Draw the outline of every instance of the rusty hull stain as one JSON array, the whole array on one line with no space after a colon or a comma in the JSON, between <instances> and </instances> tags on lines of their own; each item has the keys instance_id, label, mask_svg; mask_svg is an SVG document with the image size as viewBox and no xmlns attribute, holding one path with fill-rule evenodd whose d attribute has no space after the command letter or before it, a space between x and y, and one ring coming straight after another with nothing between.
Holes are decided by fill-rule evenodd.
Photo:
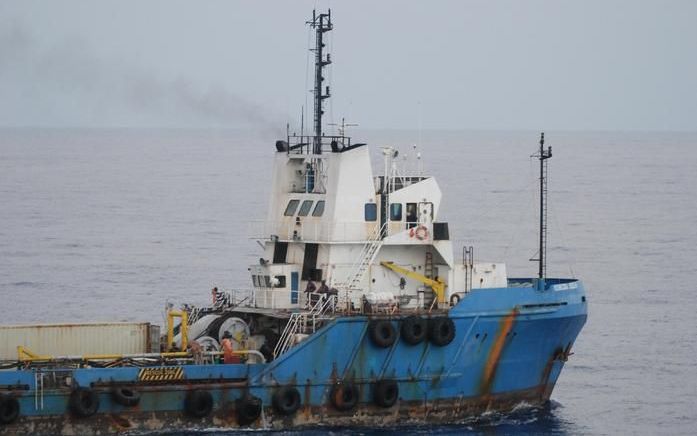
<instances>
[{"instance_id":1,"label":"rusty hull stain","mask_svg":"<svg viewBox=\"0 0 697 436\"><path fill-rule=\"evenodd\" d=\"M515 307L510 313L503 317L500 323L498 334L492 346L483 371L480 387L480 394L485 395L490 394L493 383L501 356L510 332L513 326L519 310Z\"/></svg>"},{"instance_id":2,"label":"rusty hull stain","mask_svg":"<svg viewBox=\"0 0 697 436\"><path fill-rule=\"evenodd\" d=\"M292 417L280 416L268 405L264 407L262 417L246 428L274 430L301 430L305 428L314 428L318 425L341 426L369 426L376 427L431 423L453 423L494 409L504 412L512 409L522 401L533 405L542 404L545 400L539 393L540 386L514 392L474 397L456 397L452 399L401 401L389 409L380 408L372 404L362 403L352 411L340 412L329 406L306 406L309 413L298 412ZM132 411L122 413L117 417L107 414L98 414L92 418L79 419L68 416L20 417L16 423L2 428L2 434L16 436L29 434L44 435L104 435L127 431L131 432L172 430L183 431L205 428L236 429L240 428L234 418L235 413L227 407L219 407L207 418L197 419L188 417L181 411L146 412Z\"/></svg>"}]
</instances>

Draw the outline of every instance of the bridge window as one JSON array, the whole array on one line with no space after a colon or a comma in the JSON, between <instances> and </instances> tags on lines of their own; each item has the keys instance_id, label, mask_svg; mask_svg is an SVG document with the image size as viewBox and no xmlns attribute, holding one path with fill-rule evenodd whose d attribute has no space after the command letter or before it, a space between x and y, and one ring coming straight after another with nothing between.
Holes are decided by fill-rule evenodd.
<instances>
[{"instance_id":1,"label":"bridge window","mask_svg":"<svg viewBox=\"0 0 697 436\"><path fill-rule=\"evenodd\" d=\"M377 205L374 203L365 203L364 211L365 221L377 221Z\"/></svg>"},{"instance_id":2,"label":"bridge window","mask_svg":"<svg viewBox=\"0 0 697 436\"><path fill-rule=\"evenodd\" d=\"M293 216L295 213L299 204L299 200L295 199L291 199L293 200L290 200L284 213L285 216Z\"/></svg>"},{"instance_id":3,"label":"bridge window","mask_svg":"<svg viewBox=\"0 0 697 436\"><path fill-rule=\"evenodd\" d=\"M311 209L313 202L312 200L304 200L302 204L298 213L298 216L303 216L303 217L308 215Z\"/></svg>"},{"instance_id":4,"label":"bridge window","mask_svg":"<svg viewBox=\"0 0 697 436\"><path fill-rule=\"evenodd\" d=\"M400 203L394 203L390 204L390 220L393 221L401 221L402 219L402 204Z\"/></svg>"},{"instance_id":5,"label":"bridge window","mask_svg":"<svg viewBox=\"0 0 697 436\"><path fill-rule=\"evenodd\" d=\"M312 214L312 216L317 217L319 217L323 215L325 204L325 200L321 200L317 202L317 203Z\"/></svg>"}]
</instances>

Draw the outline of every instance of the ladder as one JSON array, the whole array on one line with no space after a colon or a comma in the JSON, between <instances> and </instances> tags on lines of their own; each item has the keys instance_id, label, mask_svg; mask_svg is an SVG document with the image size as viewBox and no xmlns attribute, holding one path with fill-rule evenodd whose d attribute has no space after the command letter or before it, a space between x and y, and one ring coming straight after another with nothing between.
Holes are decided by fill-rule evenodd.
<instances>
[{"instance_id":1,"label":"ladder","mask_svg":"<svg viewBox=\"0 0 697 436\"><path fill-rule=\"evenodd\" d=\"M351 272L348 276L347 281L339 285L338 287L348 290L354 290L358 289L368 269L376 257L378 252L382 245L383 241L381 236L384 228L386 230L387 222L374 231L369 237L362 249L357 261L352 265Z\"/></svg>"},{"instance_id":2,"label":"ladder","mask_svg":"<svg viewBox=\"0 0 697 436\"><path fill-rule=\"evenodd\" d=\"M315 333L317 326L317 321L325 319L328 312L334 312L336 305L336 296L324 294L307 312L296 312L292 313L274 349L274 358L276 358L284 353L294 345L295 336L299 333Z\"/></svg>"},{"instance_id":3,"label":"ladder","mask_svg":"<svg viewBox=\"0 0 697 436\"><path fill-rule=\"evenodd\" d=\"M306 318L304 313L298 312L291 313L291 315L274 349L274 358L276 358L285 352L292 346L295 335L300 332L301 328L303 328L306 323Z\"/></svg>"},{"instance_id":4,"label":"ladder","mask_svg":"<svg viewBox=\"0 0 697 436\"><path fill-rule=\"evenodd\" d=\"M427 251L425 255L424 276L430 279L434 279L433 272L434 274L433 261L433 255L431 251ZM426 288L432 290L429 295L424 297L424 307L432 307L436 298L435 292L432 287L428 286Z\"/></svg>"}]
</instances>

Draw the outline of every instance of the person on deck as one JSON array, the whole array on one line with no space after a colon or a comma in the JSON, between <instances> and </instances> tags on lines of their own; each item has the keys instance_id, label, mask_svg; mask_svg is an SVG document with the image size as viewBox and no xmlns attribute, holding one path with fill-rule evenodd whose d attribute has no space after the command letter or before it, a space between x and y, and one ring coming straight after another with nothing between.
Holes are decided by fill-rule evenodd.
<instances>
[{"instance_id":1,"label":"person on deck","mask_svg":"<svg viewBox=\"0 0 697 436\"><path fill-rule=\"evenodd\" d=\"M223 351L223 362L226 364L233 364L240 363L240 359L239 355L234 354L234 350L232 342L232 336L229 331L225 331L221 342L221 346Z\"/></svg>"}]
</instances>

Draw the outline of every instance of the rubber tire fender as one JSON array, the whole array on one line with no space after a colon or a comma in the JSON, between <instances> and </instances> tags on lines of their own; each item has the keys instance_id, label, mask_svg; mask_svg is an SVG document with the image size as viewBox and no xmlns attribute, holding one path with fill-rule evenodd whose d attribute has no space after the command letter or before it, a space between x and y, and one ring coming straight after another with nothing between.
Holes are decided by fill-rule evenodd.
<instances>
[{"instance_id":1,"label":"rubber tire fender","mask_svg":"<svg viewBox=\"0 0 697 436\"><path fill-rule=\"evenodd\" d=\"M123 406L128 407L133 407L138 405L140 400L140 393L137 391L129 387L117 386L111 392L112 397L115 402Z\"/></svg>"},{"instance_id":2,"label":"rubber tire fender","mask_svg":"<svg viewBox=\"0 0 697 436\"><path fill-rule=\"evenodd\" d=\"M373 343L379 347L384 348L392 346L396 340L397 335L394 327L391 321L387 319L377 319L375 320L371 320L368 327L368 333Z\"/></svg>"},{"instance_id":3,"label":"rubber tire fender","mask_svg":"<svg viewBox=\"0 0 697 436\"><path fill-rule=\"evenodd\" d=\"M428 332L428 321L424 318L413 315L404 319L401 324L401 336L405 342L411 345L416 345L422 342L426 339Z\"/></svg>"},{"instance_id":4,"label":"rubber tire fender","mask_svg":"<svg viewBox=\"0 0 697 436\"><path fill-rule=\"evenodd\" d=\"M194 418L203 418L209 415L213 409L213 398L209 391L202 390L191 390L186 396L184 406L186 414Z\"/></svg>"},{"instance_id":5,"label":"rubber tire fender","mask_svg":"<svg viewBox=\"0 0 697 436\"><path fill-rule=\"evenodd\" d=\"M388 380L384 379L375 383L373 389L373 399L376 405L385 408L392 407L397 401L399 397L399 388L397 382L393 380Z\"/></svg>"},{"instance_id":6,"label":"rubber tire fender","mask_svg":"<svg viewBox=\"0 0 697 436\"><path fill-rule=\"evenodd\" d=\"M287 416L292 415L301 407L301 397L299 392L295 387L289 386L283 386L274 392L272 400L274 408L279 414Z\"/></svg>"},{"instance_id":7,"label":"rubber tire fender","mask_svg":"<svg viewBox=\"0 0 697 436\"><path fill-rule=\"evenodd\" d=\"M18 400L14 397L7 395L0 395L0 424L5 425L13 423L20 415L20 405Z\"/></svg>"},{"instance_id":8,"label":"rubber tire fender","mask_svg":"<svg viewBox=\"0 0 697 436\"><path fill-rule=\"evenodd\" d=\"M251 395L247 395L235 401L235 407L238 425L242 426L246 426L256 421L261 414L262 408L262 402L260 398Z\"/></svg>"},{"instance_id":9,"label":"rubber tire fender","mask_svg":"<svg viewBox=\"0 0 697 436\"><path fill-rule=\"evenodd\" d=\"M449 344L454 340L456 328L451 318L447 317L438 317L429 320L429 338L432 343L437 346L444 346Z\"/></svg>"},{"instance_id":10,"label":"rubber tire fender","mask_svg":"<svg viewBox=\"0 0 697 436\"><path fill-rule=\"evenodd\" d=\"M83 418L89 417L95 414L99 409L100 402L98 394L90 388L82 387L74 390L73 391L70 396L69 403L70 410L77 416Z\"/></svg>"},{"instance_id":11,"label":"rubber tire fender","mask_svg":"<svg viewBox=\"0 0 697 436\"><path fill-rule=\"evenodd\" d=\"M348 382L339 383L333 385L330 395L332 405L339 411L348 411L354 409L358 403L360 393L355 384Z\"/></svg>"}]
</instances>

